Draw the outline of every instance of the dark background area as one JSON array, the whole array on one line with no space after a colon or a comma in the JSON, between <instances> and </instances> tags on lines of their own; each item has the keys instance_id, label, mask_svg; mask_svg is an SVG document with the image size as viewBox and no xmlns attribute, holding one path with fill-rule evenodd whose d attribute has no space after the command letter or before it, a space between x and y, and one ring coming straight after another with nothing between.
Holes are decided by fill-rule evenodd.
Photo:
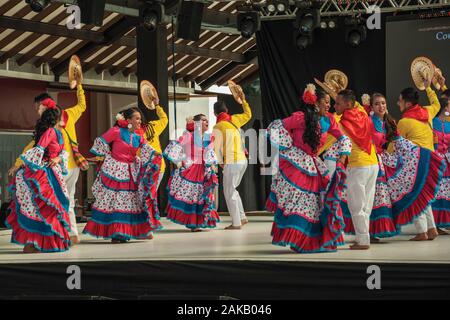
<instances>
[{"instance_id":1,"label":"dark background area","mask_svg":"<svg viewBox=\"0 0 450 320\"><path fill-rule=\"evenodd\" d=\"M400 92L406 87L410 86L414 87L410 72L410 65L413 59L418 56L425 56L431 59L435 65L439 67L447 77L447 83L449 83L450 77L450 17L441 18L418 20L411 20L389 21L393 18L388 19L386 25L386 81L388 105L397 111L396 103ZM438 32L442 32L448 35L447 40L437 40L436 36ZM425 92L421 92L421 105L429 105Z\"/></svg>"},{"instance_id":2,"label":"dark background area","mask_svg":"<svg viewBox=\"0 0 450 320\"><path fill-rule=\"evenodd\" d=\"M290 20L262 23L261 30L257 35L259 59L262 101L264 114L264 124L266 125L276 118L286 117L296 110L302 93L308 83L314 83L314 76L322 81L326 72L331 69L338 69L346 73L349 79L348 88L356 91L358 101L363 93L370 93L375 90L385 92L386 83L384 71L386 63L385 58L385 16L382 16L382 25L380 30L368 30L367 39L355 48L345 43L345 31L343 27L343 20L338 20L338 29L315 30L314 37L314 42L303 51L298 50L294 44L294 29Z\"/></svg>"}]
</instances>

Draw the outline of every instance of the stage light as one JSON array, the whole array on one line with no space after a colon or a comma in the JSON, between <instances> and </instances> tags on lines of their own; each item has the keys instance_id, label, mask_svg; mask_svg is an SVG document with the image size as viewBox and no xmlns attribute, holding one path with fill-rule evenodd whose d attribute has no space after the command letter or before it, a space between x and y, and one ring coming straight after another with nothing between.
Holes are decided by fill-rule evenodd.
<instances>
[{"instance_id":1,"label":"stage light","mask_svg":"<svg viewBox=\"0 0 450 320\"><path fill-rule=\"evenodd\" d=\"M164 14L164 6L159 3L155 2L153 3L147 3L141 6L139 10L140 12L140 22L147 30L152 31L156 30L156 29L158 25L161 21Z\"/></svg>"},{"instance_id":2,"label":"stage light","mask_svg":"<svg viewBox=\"0 0 450 320\"><path fill-rule=\"evenodd\" d=\"M345 35L345 42L349 44L353 47L356 47L361 44L361 42L365 41L367 36L367 29L365 25L363 20L359 18L352 17L345 20L345 24L347 25Z\"/></svg>"},{"instance_id":3,"label":"stage light","mask_svg":"<svg viewBox=\"0 0 450 320\"><path fill-rule=\"evenodd\" d=\"M321 29L326 29L328 26L327 22L323 21L320 23L320 24Z\"/></svg>"},{"instance_id":4,"label":"stage light","mask_svg":"<svg viewBox=\"0 0 450 320\"><path fill-rule=\"evenodd\" d=\"M337 28L336 27L336 22L334 20L330 20L328 23L328 27L331 29Z\"/></svg>"},{"instance_id":5,"label":"stage light","mask_svg":"<svg viewBox=\"0 0 450 320\"><path fill-rule=\"evenodd\" d=\"M299 9L300 10L304 10L309 9L313 6L313 2L311 1L298 1L297 0L296 5Z\"/></svg>"},{"instance_id":6,"label":"stage light","mask_svg":"<svg viewBox=\"0 0 450 320\"><path fill-rule=\"evenodd\" d=\"M50 2L50 0L26 0L26 3L28 3L33 11L36 12L41 12Z\"/></svg>"},{"instance_id":7,"label":"stage light","mask_svg":"<svg viewBox=\"0 0 450 320\"><path fill-rule=\"evenodd\" d=\"M312 44L312 35L308 36L309 35L303 35L299 32L296 32L294 36L295 38L295 44L297 48L297 49L301 50L301 51L305 49L311 44Z\"/></svg>"},{"instance_id":8,"label":"stage light","mask_svg":"<svg viewBox=\"0 0 450 320\"><path fill-rule=\"evenodd\" d=\"M362 41L366 40L367 34L367 30L365 26L357 26L359 27L349 28L346 32L346 43L347 43L354 47L358 46Z\"/></svg>"},{"instance_id":9,"label":"stage light","mask_svg":"<svg viewBox=\"0 0 450 320\"><path fill-rule=\"evenodd\" d=\"M241 33L242 37L247 38L251 38L254 33L260 29L260 17L258 12L254 11L250 11L246 12L239 12L237 18L237 25L238 29Z\"/></svg>"},{"instance_id":10,"label":"stage light","mask_svg":"<svg viewBox=\"0 0 450 320\"><path fill-rule=\"evenodd\" d=\"M296 15L296 19L294 23L295 32L294 33L294 38L295 44L298 48L302 50L312 43L313 39L313 33L315 29L321 27L320 18L320 11L317 9L311 8L304 11L298 10Z\"/></svg>"},{"instance_id":11,"label":"stage light","mask_svg":"<svg viewBox=\"0 0 450 320\"><path fill-rule=\"evenodd\" d=\"M284 3L279 3L277 6L277 8L278 12L282 12L286 11L286 7Z\"/></svg>"},{"instance_id":12,"label":"stage light","mask_svg":"<svg viewBox=\"0 0 450 320\"><path fill-rule=\"evenodd\" d=\"M277 1L276 4L277 10L279 13L283 13L284 12L288 9L289 5L289 2L287 1Z\"/></svg>"},{"instance_id":13,"label":"stage light","mask_svg":"<svg viewBox=\"0 0 450 320\"><path fill-rule=\"evenodd\" d=\"M273 3L269 3L267 6L267 11L268 9L269 13L273 13L275 12L277 8L276 7Z\"/></svg>"}]
</instances>

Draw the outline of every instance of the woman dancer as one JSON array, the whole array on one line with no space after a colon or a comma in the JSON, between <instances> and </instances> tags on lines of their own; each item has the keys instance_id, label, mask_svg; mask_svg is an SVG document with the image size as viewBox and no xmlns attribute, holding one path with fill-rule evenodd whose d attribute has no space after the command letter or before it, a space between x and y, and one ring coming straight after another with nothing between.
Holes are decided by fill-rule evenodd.
<instances>
[{"instance_id":1,"label":"woman dancer","mask_svg":"<svg viewBox=\"0 0 450 320\"><path fill-rule=\"evenodd\" d=\"M212 136L206 133L208 129L208 121L205 115L199 114L187 121L186 127L187 131L176 141L171 142L165 150L164 154L171 162L175 163L178 167L174 172L168 184L169 196L167 208L166 210L168 219L174 222L185 226L194 232L201 231L201 228L212 228L216 227L216 223L220 220L215 207L214 190L218 183L216 172L216 168L217 160L214 151L214 146Z\"/></svg>"},{"instance_id":2,"label":"woman dancer","mask_svg":"<svg viewBox=\"0 0 450 320\"><path fill-rule=\"evenodd\" d=\"M16 173L12 183L13 200L10 205L10 214L7 219L7 223L12 229L11 242L19 244L24 246L23 253L52 252L60 252L68 250L70 244L70 221L68 213L69 207L69 197L63 175L67 173L67 155L64 150L64 143L62 134L58 129L61 113L52 99L46 99L40 103L45 110L36 124L33 138L36 142L33 147L21 155L23 165Z\"/></svg>"},{"instance_id":3,"label":"woman dancer","mask_svg":"<svg viewBox=\"0 0 450 320\"><path fill-rule=\"evenodd\" d=\"M148 145L143 136L137 133L141 127L141 112L134 107L118 113L116 125L100 137L95 140L91 153L105 158L92 188L95 199L92 210L92 217L87 223L83 233L99 238L112 239L112 243L121 243L133 239L153 239L152 232L161 228L156 197L156 192L161 160L161 156ZM141 147L141 158L137 157L137 152Z\"/></svg>"},{"instance_id":4,"label":"woman dancer","mask_svg":"<svg viewBox=\"0 0 450 320\"><path fill-rule=\"evenodd\" d=\"M448 233L441 229L450 227L450 121L446 121L450 115L450 99L442 97L440 100L441 107L439 112L433 120L433 126L435 142L435 150L442 156L443 156L446 163L446 170L442 179L436 199L432 206L435 222L440 235L447 235Z\"/></svg>"},{"instance_id":5,"label":"woman dancer","mask_svg":"<svg viewBox=\"0 0 450 320\"><path fill-rule=\"evenodd\" d=\"M268 210L275 213L274 221L272 229L273 245L288 246L295 251L305 253L336 251L337 245L342 244L342 231L343 227L342 213L340 207L340 199L344 186L345 173L342 164L351 150L351 144L349 138L343 135L339 129L333 116L327 114L325 108L319 109L315 106L319 100L315 93L315 86L310 84L304 92L300 109L289 117L282 120L276 120L269 125L269 135L271 143L279 146L279 171L273 178L270 195L266 205ZM324 192L330 181L327 168L316 154L325 141L328 134L334 135L339 142L339 163L328 193L324 199Z\"/></svg>"},{"instance_id":6,"label":"woman dancer","mask_svg":"<svg viewBox=\"0 0 450 320\"><path fill-rule=\"evenodd\" d=\"M376 188L373 207L370 216L369 228L370 240L373 243L379 242L379 238L391 237L397 235L400 230L396 228L392 212L392 205L388 188L385 167L383 163L383 156L386 157L385 152L388 146L397 136L397 132L395 120L388 114L386 100L382 94L378 93L374 93L371 98L367 99L367 95L363 95L363 105L366 106L368 105L370 109L369 113L373 126L372 138L375 145L378 158L379 168L376 184ZM344 232L350 234L355 234L350 212L345 200L343 204L344 220L346 226Z\"/></svg>"}]
</instances>

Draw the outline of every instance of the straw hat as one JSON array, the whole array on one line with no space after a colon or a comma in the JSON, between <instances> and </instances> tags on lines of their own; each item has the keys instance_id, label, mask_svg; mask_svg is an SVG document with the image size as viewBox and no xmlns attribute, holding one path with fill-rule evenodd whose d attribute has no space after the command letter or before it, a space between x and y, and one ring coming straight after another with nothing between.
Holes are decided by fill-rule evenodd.
<instances>
[{"instance_id":1,"label":"straw hat","mask_svg":"<svg viewBox=\"0 0 450 320\"><path fill-rule=\"evenodd\" d=\"M416 86L419 90L424 90L426 89L423 83L425 79L433 79L435 73L435 69L434 65L431 60L426 57L418 57L413 60L411 64L411 75L414 82Z\"/></svg>"},{"instance_id":2,"label":"straw hat","mask_svg":"<svg viewBox=\"0 0 450 320\"><path fill-rule=\"evenodd\" d=\"M228 86L234 98L237 103L242 104L243 102L241 98L244 94L242 88L233 81L232 80L228 80L230 81L227 81Z\"/></svg>"},{"instance_id":3,"label":"straw hat","mask_svg":"<svg viewBox=\"0 0 450 320\"><path fill-rule=\"evenodd\" d=\"M346 89L348 85L348 77L342 71L334 69L333 69L331 70L330 70L325 74L324 79L325 82L333 87L337 93L342 90Z\"/></svg>"},{"instance_id":4,"label":"straw hat","mask_svg":"<svg viewBox=\"0 0 450 320\"><path fill-rule=\"evenodd\" d=\"M341 71L335 69L331 69L326 73L324 79L324 83L314 77L315 82L327 93L334 99L339 92L340 91L346 89L348 85L348 77Z\"/></svg>"},{"instance_id":5,"label":"straw hat","mask_svg":"<svg viewBox=\"0 0 450 320\"><path fill-rule=\"evenodd\" d=\"M440 69L435 66L435 73L433 79L432 77L432 82L437 91L441 90L441 86L439 82L439 79L443 78L443 75L441 69Z\"/></svg>"},{"instance_id":6,"label":"straw hat","mask_svg":"<svg viewBox=\"0 0 450 320\"><path fill-rule=\"evenodd\" d=\"M142 80L140 84L140 95L142 100L144 104L148 109L153 110L155 109L155 100L157 104L158 102L158 95L156 89L151 82L150 82L146 80Z\"/></svg>"},{"instance_id":7,"label":"straw hat","mask_svg":"<svg viewBox=\"0 0 450 320\"><path fill-rule=\"evenodd\" d=\"M77 85L82 83L83 79L82 70L82 68L80 60L77 55L72 55L71 59L70 60L68 71L69 85L71 89L74 89Z\"/></svg>"}]
</instances>

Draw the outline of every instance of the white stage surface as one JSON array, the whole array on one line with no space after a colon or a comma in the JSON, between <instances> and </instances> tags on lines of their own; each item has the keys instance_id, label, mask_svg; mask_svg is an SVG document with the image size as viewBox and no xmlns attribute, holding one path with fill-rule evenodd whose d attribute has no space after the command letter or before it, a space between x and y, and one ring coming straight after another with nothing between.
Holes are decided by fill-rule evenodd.
<instances>
[{"instance_id":1,"label":"white stage surface","mask_svg":"<svg viewBox=\"0 0 450 320\"><path fill-rule=\"evenodd\" d=\"M272 216L249 216L250 222L240 230L223 230L230 222L230 217L222 216L222 221L216 229L193 233L181 226L162 218L164 229L156 233L153 240L134 241L124 244L112 244L106 240L98 240L85 235L81 235L81 243L64 253L23 254L21 246L10 243L10 230L0 230L0 264L17 263L64 262L124 261L223 261L243 260L252 261L283 261L372 263L370 262L389 263L416 263L450 264L450 236L440 236L433 241L415 242L408 241L414 234L414 226L405 227L402 235L392 238L384 239L380 244L372 244L371 249L366 251L355 251L349 250L349 244L353 239L352 235L346 237L347 244L334 253L304 254L298 254L287 248L272 245L270 233L272 221ZM79 231L83 229L84 225L79 225Z\"/></svg>"}]
</instances>

